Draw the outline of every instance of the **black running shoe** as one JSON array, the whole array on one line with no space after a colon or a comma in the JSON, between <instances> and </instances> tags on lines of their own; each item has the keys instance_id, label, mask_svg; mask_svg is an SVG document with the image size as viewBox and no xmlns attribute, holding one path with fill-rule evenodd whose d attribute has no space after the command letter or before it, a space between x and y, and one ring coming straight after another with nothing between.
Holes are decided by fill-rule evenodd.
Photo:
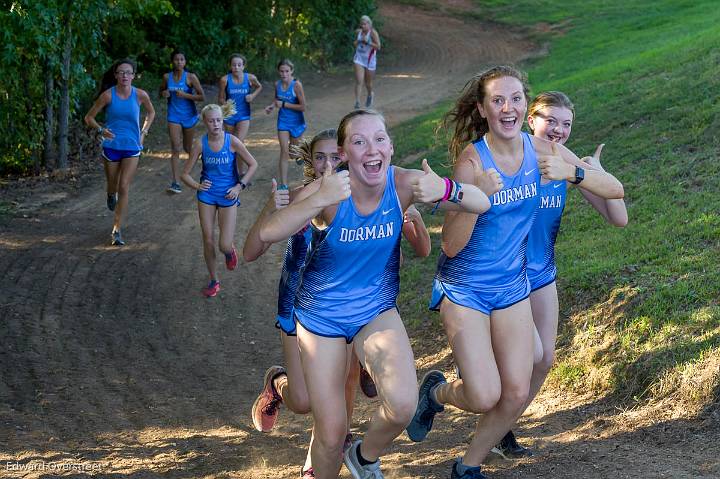
<instances>
[{"instance_id":1,"label":"black running shoe","mask_svg":"<svg viewBox=\"0 0 720 479\"><path fill-rule=\"evenodd\" d=\"M422 380L419 390L419 397L418 404L415 415L406 429L408 435L411 440L415 442L419 442L425 439L432 427L435 414L444 410L444 406L439 404L430 397L430 392L433 387L440 384L447 383L444 375L439 371L434 370L427 373Z\"/></svg>"},{"instance_id":2,"label":"black running shoe","mask_svg":"<svg viewBox=\"0 0 720 479\"><path fill-rule=\"evenodd\" d=\"M461 463L459 457L454 463L452 469L450 479L487 479L487 476L482 473L480 466L474 467L468 467L463 474L459 474L457 466Z\"/></svg>"},{"instance_id":3,"label":"black running shoe","mask_svg":"<svg viewBox=\"0 0 720 479\"><path fill-rule=\"evenodd\" d=\"M506 459L515 459L533 456L533 451L520 445L519 445L513 432L509 431L503 438L491 451L492 452L501 456Z\"/></svg>"},{"instance_id":4,"label":"black running shoe","mask_svg":"<svg viewBox=\"0 0 720 479\"><path fill-rule=\"evenodd\" d=\"M112 193L114 194L108 194L107 196L106 203L107 207L110 211L114 211L117 204L117 193Z\"/></svg>"}]
</instances>

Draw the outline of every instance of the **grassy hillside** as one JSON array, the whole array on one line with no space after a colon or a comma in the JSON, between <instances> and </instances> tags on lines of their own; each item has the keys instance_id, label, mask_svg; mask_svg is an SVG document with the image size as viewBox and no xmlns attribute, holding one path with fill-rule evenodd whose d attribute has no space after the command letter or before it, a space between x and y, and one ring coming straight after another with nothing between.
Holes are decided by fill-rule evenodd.
<instances>
[{"instance_id":1,"label":"grassy hillside","mask_svg":"<svg viewBox=\"0 0 720 479\"><path fill-rule=\"evenodd\" d=\"M533 94L545 90L563 90L575 101L577 117L568 146L580 155L591 154L598 143L606 143L602 164L624 182L630 222L626 229L609 228L578 194L570 195L557 248L562 318L559 358L550 380L553 386L613 394L623 405L672 398L684 411L693 413L717 398L720 382L720 149L720 29L720 11L714 1L596 1L492 0L477 3L477 15L524 30L550 45L550 54L522 67L528 72ZM438 162L447 163L444 141L434 139L432 130L449 105L445 105L394 130L397 159L421 153ZM426 260L409 259L403 273L405 283L401 306L412 325L431 317L413 298L428 296L437 250ZM427 217L437 247L441 218Z\"/></svg>"}]
</instances>

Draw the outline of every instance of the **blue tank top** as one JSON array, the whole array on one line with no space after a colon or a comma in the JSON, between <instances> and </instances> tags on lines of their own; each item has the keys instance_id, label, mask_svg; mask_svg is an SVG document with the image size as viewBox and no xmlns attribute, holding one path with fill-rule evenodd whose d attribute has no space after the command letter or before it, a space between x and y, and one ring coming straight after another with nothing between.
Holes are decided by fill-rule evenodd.
<instances>
[{"instance_id":1,"label":"blue tank top","mask_svg":"<svg viewBox=\"0 0 720 479\"><path fill-rule=\"evenodd\" d=\"M526 276L526 250L528 234L536 216L539 203L538 186L540 177L535 150L529 135L522 133L524 153L522 165L513 176L508 176L497 167L484 137L474 143L484 169L495 168L501 176L504 187L490 198L491 208L484 213L479 215L468 243L455 257L449 258L442 252L440 256L436 278L441 282L474 290L499 290L516 282L518 278Z\"/></svg>"},{"instance_id":2,"label":"blue tank top","mask_svg":"<svg viewBox=\"0 0 720 479\"><path fill-rule=\"evenodd\" d=\"M278 115L278 126L283 125L284 127L288 127L302 125L305 123L304 115L302 111L298 111L285 108L280 108ZM278 81L276 84L276 98L287 103L294 104L299 104L299 101L294 91L294 87L297 80L293 79L290 84L287 90L282 90L282 81Z\"/></svg>"},{"instance_id":3,"label":"blue tank top","mask_svg":"<svg viewBox=\"0 0 720 479\"><path fill-rule=\"evenodd\" d=\"M236 107L236 114L232 116L242 117L251 116L250 104L244 99L251 91L251 86L247 72L243 73L243 82L240 84L234 82L232 73L227 75L226 94L226 98L234 100Z\"/></svg>"},{"instance_id":4,"label":"blue tank top","mask_svg":"<svg viewBox=\"0 0 720 479\"><path fill-rule=\"evenodd\" d=\"M292 319L292 313L294 306L295 296L300 280L301 270L305 263L306 255L312 236L312 228L308 225L302 230L291 237L288 241L285 253L281 277L279 285L278 300L278 316L288 319Z\"/></svg>"},{"instance_id":5,"label":"blue tank top","mask_svg":"<svg viewBox=\"0 0 720 479\"><path fill-rule=\"evenodd\" d=\"M222 148L216 152L210 148L207 134L202 136L202 166L201 181L208 179L212 182L209 193L216 195L220 195L224 197L228 189L234 186L239 182L239 178L236 166L234 153L231 150L231 135L224 133L224 143Z\"/></svg>"},{"instance_id":6,"label":"blue tank top","mask_svg":"<svg viewBox=\"0 0 720 479\"><path fill-rule=\"evenodd\" d=\"M195 101L184 98L177 97L176 91L183 91L189 94L193 94L193 88L187 82L187 72L183 71L179 81L175 83L173 71L168 74L167 88L170 92L168 99L168 110L167 114L168 118L179 119L187 119L192 118L197 115L197 110Z\"/></svg>"},{"instance_id":7,"label":"blue tank top","mask_svg":"<svg viewBox=\"0 0 720 479\"><path fill-rule=\"evenodd\" d=\"M339 204L333 221L323 231L313 228L313 236L295 301L295 313L301 321L317 318L351 326L364 326L382 312L396 306L396 300L399 290L399 267L401 234L403 223L403 211L395 188L394 167L390 166L387 173L385 190L376 210L365 216L358 213L353 203L352 196Z\"/></svg>"},{"instance_id":8,"label":"blue tank top","mask_svg":"<svg viewBox=\"0 0 720 479\"><path fill-rule=\"evenodd\" d=\"M566 180L552 181L546 184L539 184L540 203L537 216L529 234L527 250L527 274L532 286L537 287L552 281L556 275L555 256L554 252L556 239L560 226L562 216L566 201L567 187Z\"/></svg>"},{"instance_id":9,"label":"blue tank top","mask_svg":"<svg viewBox=\"0 0 720 479\"><path fill-rule=\"evenodd\" d=\"M116 136L112 139L104 139L102 145L105 147L118 150L133 151L141 151L143 148L140 144L140 105L139 105L135 87L131 87L131 93L127 99L120 98L116 93L116 87L111 87L111 100L105 109L106 127Z\"/></svg>"}]
</instances>

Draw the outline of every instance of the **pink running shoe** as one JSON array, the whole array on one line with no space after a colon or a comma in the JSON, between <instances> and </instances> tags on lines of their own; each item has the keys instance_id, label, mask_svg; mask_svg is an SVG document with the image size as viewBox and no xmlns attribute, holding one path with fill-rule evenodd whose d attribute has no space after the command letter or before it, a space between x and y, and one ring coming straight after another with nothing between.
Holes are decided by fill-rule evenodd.
<instances>
[{"instance_id":1,"label":"pink running shoe","mask_svg":"<svg viewBox=\"0 0 720 479\"><path fill-rule=\"evenodd\" d=\"M206 297L215 297L218 293L220 290L220 285L219 281L213 280L211 280L208 285L208 286L202 289L202 294Z\"/></svg>"},{"instance_id":2,"label":"pink running shoe","mask_svg":"<svg viewBox=\"0 0 720 479\"><path fill-rule=\"evenodd\" d=\"M225 257L226 266L228 270L234 270L237 266L238 261L238 257L234 246L233 244L232 250L230 254L226 254Z\"/></svg>"},{"instance_id":3,"label":"pink running shoe","mask_svg":"<svg viewBox=\"0 0 720 479\"><path fill-rule=\"evenodd\" d=\"M275 389L273 383L275 378L282 374L286 374L286 370L281 366L272 366L265 372L264 385L263 389L253 404L251 413L254 426L257 431L264 432L268 432L272 430L277 422L280 406L282 403L282 399Z\"/></svg>"},{"instance_id":4,"label":"pink running shoe","mask_svg":"<svg viewBox=\"0 0 720 479\"><path fill-rule=\"evenodd\" d=\"M301 479L311 479L315 478L314 469L311 467L306 470L301 470Z\"/></svg>"}]
</instances>

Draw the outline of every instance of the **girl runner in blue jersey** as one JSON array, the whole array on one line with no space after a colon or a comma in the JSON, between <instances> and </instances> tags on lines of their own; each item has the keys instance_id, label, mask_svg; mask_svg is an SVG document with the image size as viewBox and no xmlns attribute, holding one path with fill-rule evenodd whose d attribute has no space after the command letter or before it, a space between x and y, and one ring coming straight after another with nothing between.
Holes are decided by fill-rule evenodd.
<instances>
[{"instance_id":1,"label":"girl runner in blue jersey","mask_svg":"<svg viewBox=\"0 0 720 479\"><path fill-rule=\"evenodd\" d=\"M370 110L355 110L343 118L338 129L338 149L341 159L348 161L348 170L334 173L327 167L322 177L304 188L290 205L273 213L263 223L258 236L265 242L282 241L312 222L313 233L294 307L298 346L314 422L314 440L311 450L312 462L316 478L337 477L347 426L345 390L347 372L348 344L352 342L357 355L377 386L380 404L362 441L356 441L344 454L345 463L354 478L369 477L382 478L378 459L412 417L417 396L417 384L413 357L408 338L396 307L399 284L399 245L403 213L410 204L436 202L445 208L481 213L490 207L488 197L472 184L460 184L437 176L424 160L422 171L390 166L393 147L382 116Z\"/></svg>"},{"instance_id":2,"label":"girl runner in blue jersey","mask_svg":"<svg viewBox=\"0 0 720 479\"><path fill-rule=\"evenodd\" d=\"M369 108L373 105L373 79L376 71L377 53L381 47L381 43L379 33L372 26L372 21L369 16L363 15L360 19L360 28L355 31L355 37L353 43L355 50L353 61L355 76L355 109L360 108L360 96L364 85L367 91L365 106Z\"/></svg>"},{"instance_id":3,"label":"girl runner in blue jersey","mask_svg":"<svg viewBox=\"0 0 720 479\"><path fill-rule=\"evenodd\" d=\"M175 50L171 55L173 70L163 75L163 79L160 88L160 96L168 100L167 120L171 146L171 166L172 180L170 186L166 189L170 193L181 193L181 188L179 182L179 166L180 154L183 150L189 154L194 138L194 128L199 120L196 104L205 100L204 92L197 76L186 70L187 59L183 52Z\"/></svg>"},{"instance_id":4,"label":"girl runner in blue jersey","mask_svg":"<svg viewBox=\"0 0 720 479\"><path fill-rule=\"evenodd\" d=\"M263 389L253 406L252 419L257 430L267 432L273 428L277 420L280 405L284 403L293 412L303 415L311 411L296 339L296 330L292 312L294 303L294 297L312 232L307 226L288 240L282 272L278 300L278 313L276 325L280 330L286 367L273 366L266 371ZM297 156L303 160L305 185L323 175L326 166L336 169L340 162L336 129L320 131L311 141L301 142ZM285 189L277 190L273 179L273 192L265 207L249 232L243 248L244 260L253 261L266 251L270 244L259 240L259 230L263 222L272 212L285 206L302 191L302 187L292 191ZM415 207L411 206L406 213L402 233L408 240L418 256L427 257L430 252L430 238L421 216ZM345 388L347 422L349 427L352 417L355 395L360 375L360 363L352 353ZM315 477L309 449L305 463L301 470L301 476L305 479ZM348 430L345 440L344 450L351 445L351 435Z\"/></svg>"},{"instance_id":5,"label":"girl runner in blue jersey","mask_svg":"<svg viewBox=\"0 0 720 479\"><path fill-rule=\"evenodd\" d=\"M529 235L527 250L527 273L531 288L530 299L533 320L541 342L541 360L534 363L527 406L532 402L542 386L554 362L559 312L554 248L564 208L567 188L567 180L551 181L543 179L538 187L541 202L537 217ZM534 136L563 145L569 139L575 114L573 104L563 92L550 91L538 94L528 108L528 125ZM579 190L583 196L603 217L607 222L615 226L624 227L629 219L623 199L605 199L583 188L581 183ZM520 457L530 454L529 450L519 445L511 430L492 451L506 457ZM582 158L589 165L585 168L593 168L603 171L600 158L603 145L599 145L594 156Z\"/></svg>"},{"instance_id":6,"label":"girl runner in blue jersey","mask_svg":"<svg viewBox=\"0 0 720 479\"><path fill-rule=\"evenodd\" d=\"M270 114L273 110L278 109L277 123L278 137L280 146L279 167L279 177L282 185L286 185L288 180L287 176L290 146L298 144L306 127L304 113L306 106L306 100L301 82L293 77L294 65L288 58L279 62L277 68L280 77L275 86L275 97L272 103L265 108L266 114Z\"/></svg>"},{"instance_id":7,"label":"girl runner in blue jersey","mask_svg":"<svg viewBox=\"0 0 720 479\"><path fill-rule=\"evenodd\" d=\"M218 100L221 105L230 100L235 101L236 113L230 117L225 119L225 126L226 130L244 142L248 133L251 116L251 104L262 90L262 85L254 74L244 72L247 62L244 56L238 53L233 53L229 59L230 72L220 78L218 88Z\"/></svg>"},{"instance_id":8,"label":"girl runner in blue jersey","mask_svg":"<svg viewBox=\"0 0 720 479\"><path fill-rule=\"evenodd\" d=\"M137 169L144 140L155 118L155 110L146 91L131 86L136 70L135 61L124 59L114 63L103 77L99 95L83 120L88 126L98 131L102 139L104 166L107 184L107 206L110 211L115 211L111 236L111 244L117 246L125 245L121 232L121 228L127 213L130 184ZM105 126L101 126L96 120L97 113L105 109ZM141 130L140 126L140 105L146 109L146 116Z\"/></svg>"},{"instance_id":9,"label":"girl runner in blue jersey","mask_svg":"<svg viewBox=\"0 0 720 479\"><path fill-rule=\"evenodd\" d=\"M225 256L227 270L235 270L238 260L234 242L234 237L240 192L244 190L257 169L257 162L239 139L223 130L223 119L234 114L234 102L230 101L221 106L211 104L204 107L201 114L208 131L201 141L194 144L184 168L182 179L185 184L197 191L199 216L203 239L204 256L210 277L209 285L201 291L207 297L216 296L220 289L216 268L216 258L214 242L214 229L217 216L220 233L219 249ZM199 157L202 157L202 170L200 182L195 181L190 174ZM247 166L247 172L241 176L237 155Z\"/></svg>"},{"instance_id":10,"label":"girl runner in blue jersey","mask_svg":"<svg viewBox=\"0 0 720 479\"><path fill-rule=\"evenodd\" d=\"M447 214L443 230L442 252L433 286L432 308L439 308L444 327L462 378L448 384L440 371L430 371L421 382L417 412L407 429L411 440L422 441L431 428L435 414L448 403L466 411L484 414L478 422L473 439L464 457L453 464L451 479L482 478L480 465L493 446L506 434L524 408L528 395L533 365L534 330L529 299L530 287L525 270L527 237L540 205L538 190L541 175L550 180L584 181L583 186L598 194L618 198L623 196L622 185L610 175L594 170L582 170L583 163L565 147L521 132L527 108L527 88L524 75L512 67L501 66L492 68L478 75L468 83L453 110L445 117L445 126L455 125L450 144L455 180L475 183L491 197L492 207L482 215Z\"/></svg>"}]
</instances>

